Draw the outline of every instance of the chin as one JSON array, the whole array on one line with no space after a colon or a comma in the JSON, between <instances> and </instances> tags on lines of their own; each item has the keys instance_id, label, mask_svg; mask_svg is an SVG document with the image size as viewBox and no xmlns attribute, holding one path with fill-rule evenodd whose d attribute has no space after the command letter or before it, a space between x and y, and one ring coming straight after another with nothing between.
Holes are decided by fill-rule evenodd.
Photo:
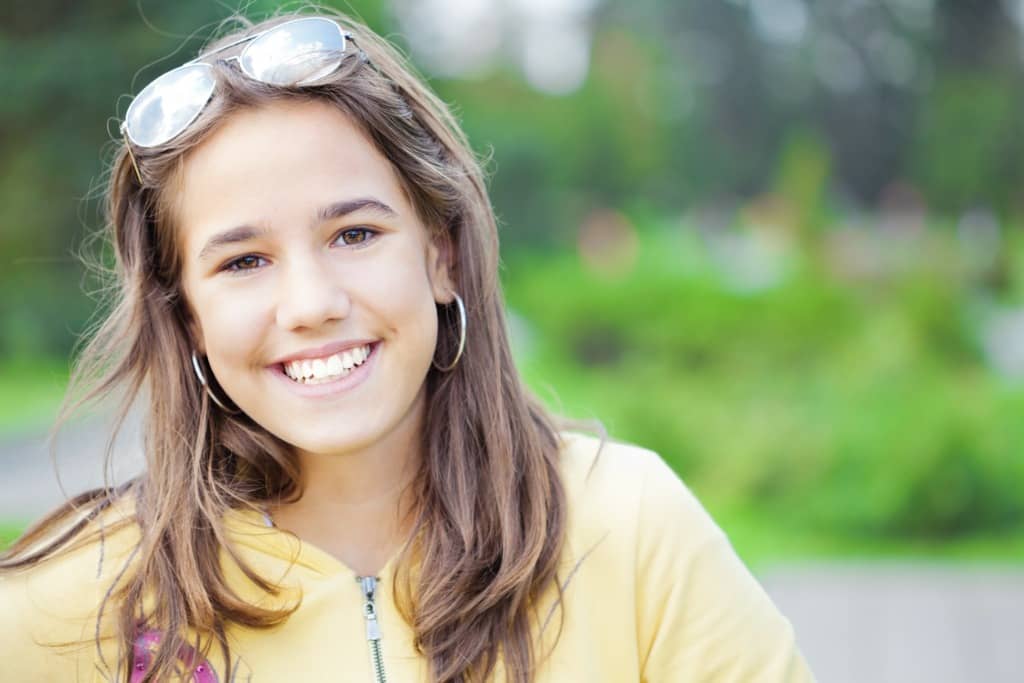
<instances>
[{"instance_id":1,"label":"chin","mask_svg":"<svg viewBox=\"0 0 1024 683\"><path fill-rule=\"evenodd\" d=\"M300 434L280 435L282 439L291 444L296 448L307 453L326 456L343 454L365 449L383 437L374 434L369 430L362 430L355 432L344 430L332 430L319 434L311 434L307 432Z\"/></svg>"}]
</instances>

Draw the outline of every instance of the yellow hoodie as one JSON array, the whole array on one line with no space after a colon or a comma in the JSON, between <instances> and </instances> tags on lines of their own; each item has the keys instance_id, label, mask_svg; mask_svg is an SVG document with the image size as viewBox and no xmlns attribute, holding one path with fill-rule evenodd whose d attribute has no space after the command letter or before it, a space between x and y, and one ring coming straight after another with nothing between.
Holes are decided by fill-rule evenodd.
<instances>
[{"instance_id":1,"label":"yellow hoodie","mask_svg":"<svg viewBox=\"0 0 1024 683\"><path fill-rule=\"evenodd\" d=\"M796 647L792 628L737 557L727 539L690 492L657 454L637 447L607 442L599 451L595 438L566 434L562 467L570 505L567 544L559 574L564 586L564 628L550 657L539 665L536 683L716 682L801 683L814 680ZM350 681L399 683L428 681L426 662L413 648L413 634L391 600L392 561L387 564L376 581L362 580L330 554L266 524L259 514L232 511L225 523L241 555L263 576L289 588L281 599L302 593L302 605L283 626L263 631L231 626L228 632L233 665L232 681L262 683ZM14 683L115 681L112 642L94 645L97 606L130 557L139 531L128 527L98 542L19 573L0 575L0 680ZM208 661L194 661L193 683L225 683L223 663L215 647ZM548 621L554 590L539 605L541 637L547 647L558 630L560 617L556 610ZM141 680L148 653L160 634L148 633L136 643L133 680ZM269 601L235 570L230 574L242 593L254 601ZM372 589L375 619L367 617L367 590ZM52 647L61 642L79 642L78 646ZM505 680L499 669L493 680Z\"/></svg>"}]
</instances>

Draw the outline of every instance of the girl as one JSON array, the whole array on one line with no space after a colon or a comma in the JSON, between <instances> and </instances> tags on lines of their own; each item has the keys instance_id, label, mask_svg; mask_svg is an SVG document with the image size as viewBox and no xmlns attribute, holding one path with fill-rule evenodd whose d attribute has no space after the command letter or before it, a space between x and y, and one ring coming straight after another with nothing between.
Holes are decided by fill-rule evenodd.
<instances>
[{"instance_id":1,"label":"girl","mask_svg":"<svg viewBox=\"0 0 1024 683\"><path fill-rule=\"evenodd\" d=\"M120 296L75 367L72 392L85 385L87 401L126 389L124 408L143 401L146 470L122 487L85 492L35 525L0 559L0 665L10 681L609 681L810 681L788 625L738 559L725 537L671 470L653 452L562 431L522 386L510 354L499 286L496 226L479 166L452 115L380 37L343 16L303 14L276 18L224 38L195 60L156 79L133 100L122 126L125 141L111 172L108 208Z\"/></svg>"}]
</instances>

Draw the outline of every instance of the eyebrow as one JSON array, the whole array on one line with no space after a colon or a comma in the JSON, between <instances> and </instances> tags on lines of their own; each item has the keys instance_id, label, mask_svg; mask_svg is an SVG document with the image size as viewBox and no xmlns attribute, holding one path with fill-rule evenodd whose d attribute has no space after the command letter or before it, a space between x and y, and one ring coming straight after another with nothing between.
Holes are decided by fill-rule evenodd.
<instances>
[{"instance_id":1,"label":"eyebrow","mask_svg":"<svg viewBox=\"0 0 1024 683\"><path fill-rule=\"evenodd\" d=\"M343 217L358 211L371 211L388 218L394 218L398 216L397 212L382 201L370 197L366 197L336 202L320 209L317 213L318 222L323 222Z\"/></svg>"},{"instance_id":2,"label":"eyebrow","mask_svg":"<svg viewBox=\"0 0 1024 683\"><path fill-rule=\"evenodd\" d=\"M319 209L316 215L316 224L341 218L359 211L368 211L376 213L388 218L394 218L398 216L397 212L384 202L371 197L364 197L335 202ZM229 245L247 241L259 237L268 235L270 230L263 228L257 228L250 225L242 225L211 236L199 252L198 259L202 261L215 251Z\"/></svg>"}]
</instances>

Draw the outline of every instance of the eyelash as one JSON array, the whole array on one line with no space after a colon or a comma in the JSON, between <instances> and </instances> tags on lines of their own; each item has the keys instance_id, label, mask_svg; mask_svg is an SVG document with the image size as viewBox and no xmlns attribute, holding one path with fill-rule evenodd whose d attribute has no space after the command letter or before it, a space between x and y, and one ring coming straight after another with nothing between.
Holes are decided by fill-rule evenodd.
<instances>
[{"instance_id":1,"label":"eyelash","mask_svg":"<svg viewBox=\"0 0 1024 683\"><path fill-rule=\"evenodd\" d=\"M342 245L356 248L360 248L368 244L372 237L377 235L378 231L368 227L363 226L347 228L339 232L332 241L332 245L342 239L344 235L352 233L362 233L363 237L358 242ZM241 274L258 269L255 267L239 267L241 263L253 259L263 259L259 256L254 254L247 254L231 260L225 263L221 270L233 274Z\"/></svg>"}]
</instances>

